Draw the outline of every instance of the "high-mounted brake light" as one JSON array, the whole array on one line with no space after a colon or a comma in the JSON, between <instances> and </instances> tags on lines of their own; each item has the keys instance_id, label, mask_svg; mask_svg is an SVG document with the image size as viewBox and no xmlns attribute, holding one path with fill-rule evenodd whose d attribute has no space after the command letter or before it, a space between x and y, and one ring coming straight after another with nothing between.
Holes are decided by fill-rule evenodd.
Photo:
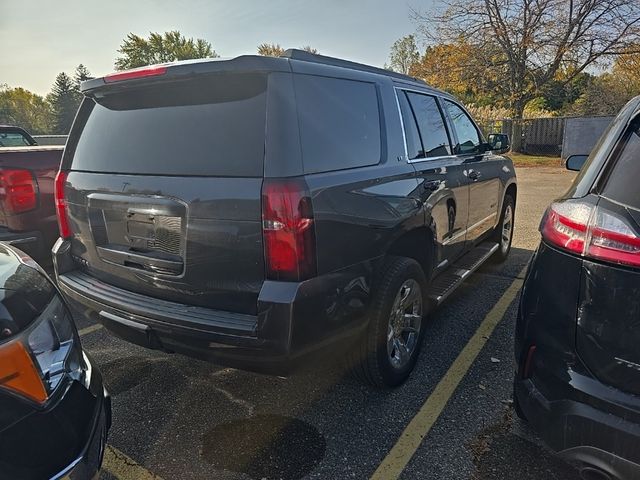
<instances>
[{"instance_id":1,"label":"high-mounted brake light","mask_svg":"<svg viewBox=\"0 0 640 480\"><path fill-rule=\"evenodd\" d=\"M291 281L301 281L316 275L315 231L311 198L303 181L291 179L277 180L265 179L262 189L262 213L266 274L268 279Z\"/></svg>"},{"instance_id":2,"label":"high-mounted brake light","mask_svg":"<svg viewBox=\"0 0 640 480\"><path fill-rule=\"evenodd\" d=\"M601 206L594 206L585 202L568 201L553 203L546 212L541 225L541 232L544 239L549 243L557 247L588 258L593 258L613 263L634 266L640 266L640 235L628 221L620 217Z\"/></svg>"},{"instance_id":3,"label":"high-mounted brake light","mask_svg":"<svg viewBox=\"0 0 640 480\"><path fill-rule=\"evenodd\" d=\"M115 72L107 75L104 78L105 83L110 83L134 79L148 77L164 75L167 71L167 67L163 65L153 65L119 72Z\"/></svg>"},{"instance_id":4,"label":"high-mounted brake light","mask_svg":"<svg viewBox=\"0 0 640 480\"><path fill-rule=\"evenodd\" d=\"M5 214L17 214L26 212L34 209L37 205L37 191L35 181L32 174L29 170L21 169L12 169L9 168L0 170L0 199L4 206Z\"/></svg>"},{"instance_id":5,"label":"high-mounted brake light","mask_svg":"<svg viewBox=\"0 0 640 480\"><path fill-rule=\"evenodd\" d=\"M60 236L63 238L68 238L72 236L72 232L70 227L67 210L67 203L64 190L67 177L67 172L59 171L55 177L54 190L54 198Z\"/></svg>"}]
</instances>

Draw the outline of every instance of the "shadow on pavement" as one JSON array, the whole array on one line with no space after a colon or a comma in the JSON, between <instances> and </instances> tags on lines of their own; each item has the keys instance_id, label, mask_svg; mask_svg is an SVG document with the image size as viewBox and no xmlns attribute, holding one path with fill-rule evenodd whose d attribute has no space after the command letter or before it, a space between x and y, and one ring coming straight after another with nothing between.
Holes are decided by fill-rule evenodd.
<instances>
[{"instance_id":1,"label":"shadow on pavement","mask_svg":"<svg viewBox=\"0 0 640 480\"><path fill-rule=\"evenodd\" d=\"M270 479L297 480L312 472L324 457L326 446L325 439L314 426L297 419L278 415L259 415L218 425L206 432L203 439L202 457L216 468L246 474L256 479Z\"/></svg>"}]
</instances>

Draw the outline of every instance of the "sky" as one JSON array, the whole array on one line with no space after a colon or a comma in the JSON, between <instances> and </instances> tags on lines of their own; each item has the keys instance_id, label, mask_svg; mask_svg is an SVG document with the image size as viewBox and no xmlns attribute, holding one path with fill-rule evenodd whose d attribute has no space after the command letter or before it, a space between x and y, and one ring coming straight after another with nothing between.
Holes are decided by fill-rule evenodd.
<instances>
[{"instance_id":1,"label":"sky","mask_svg":"<svg viewBox=\"0 0 640 480\"><path fill-rule=\"evenodd\" d=\"M78 64L83 63L95 77L112 72L118 48L129 31L147 37L150 31L161 32L177 29L187 37L202 38L210 42L217 53L223 57L232 57L243 54L254 54L260 43L277 43L286 48L310 45L324 54L383 67L388 58L390 48L395 40L416 30L416 26L410 17L411 8L427 11L436 0L183 0L20 0L0 0L0 43L3 47L0 57L0 83L15 87L20 86L42 95L49 92L57 74L63 71L72 74Z\"/></svg>"}]
</instances>

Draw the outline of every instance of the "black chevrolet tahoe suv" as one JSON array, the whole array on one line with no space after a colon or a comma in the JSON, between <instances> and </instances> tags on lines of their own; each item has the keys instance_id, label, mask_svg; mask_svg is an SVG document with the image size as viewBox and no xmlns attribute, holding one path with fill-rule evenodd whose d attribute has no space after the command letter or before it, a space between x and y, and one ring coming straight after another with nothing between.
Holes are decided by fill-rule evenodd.
<instances>
[{"instance_id":1,"label":"black chevrolet tahoe suv","mask_svg":"<svg viewBox=\"0 0 640 480\"><path fill-rule=\"evenodd\" d=\"M495 134L486 142L476 125L456 99L413 78L380 69L291 49L281 57L242 56L224 61L197 60L120 72L82 83L84 98L71 131L55 186L61 237L52 250L58 283L67 298L118 336L143 346L210 360L230 366L286 376L304 358L328 359L344 354L364 379L379 386L394 386L405 380L414 366L425 330L425 314L445 299L471 272L489 258L506 259L511 243L517 187L512 160L499 155L508 149L508 136Z\"/></svg>"}]
</instances>

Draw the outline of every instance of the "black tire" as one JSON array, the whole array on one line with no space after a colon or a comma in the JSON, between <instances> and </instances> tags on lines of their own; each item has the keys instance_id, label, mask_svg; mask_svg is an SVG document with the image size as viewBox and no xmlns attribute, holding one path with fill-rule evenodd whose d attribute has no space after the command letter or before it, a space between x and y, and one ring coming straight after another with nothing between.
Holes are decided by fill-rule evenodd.
<instances>
[{"instance_id":1,"label":"black tire","mask_svg":"<svg viewBox=\"0 0 640 480\"><path fill-rule=\"evenodd\" d=\"M499 244L499 248L491 258L492 263L503 263L507 258L510 252L513 239L514 226L515 220L515 202L513 198L509 193L504 198L503 206L499 222L491 238L492 240ZM510 222L511 226L508 241L505 241L503 234L505 226L505 218L510 210Z\"/></svg>"},{"instance_id":2,"label":"black tire","mask_svg":"<svg viewBox=\"0 0 640 480\"><path fill-rule=\"evenodd\" d=\"M400 385L407 379L414 367L421 348L425 330L424 318L427 305L426 287L427 283L423 270L415 260L403 257L388 257L380 270L374 283L374 291L369 316L368 326L364 336L359 343L355 345L350 353L350 357L352 370L356 376L367 383L379 387L392 387ZM398 367L393 365L387 348L391 311L397 298L401 293L401 289L406 288L406 284L413 280L420 288L419 295L422 301L420 327L415 338L414 346L405 365Z\"/></svg>"}]
</instances>

